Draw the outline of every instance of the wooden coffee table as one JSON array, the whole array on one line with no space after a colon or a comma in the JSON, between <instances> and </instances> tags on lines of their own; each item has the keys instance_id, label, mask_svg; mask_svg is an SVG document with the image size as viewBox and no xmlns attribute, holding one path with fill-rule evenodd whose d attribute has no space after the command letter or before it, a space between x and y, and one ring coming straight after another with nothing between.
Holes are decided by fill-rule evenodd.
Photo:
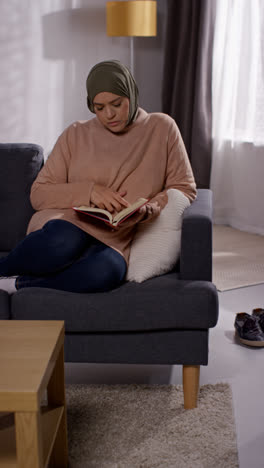
<instances>
[{"instance_id":1,"label":"wooden coffee table","mask_svg":"<svg viewBox=\"0 0 264 468\"><path fill-rule=\"evenodd\" d=\"M7 425L0 429L0 467L41 468L52 466L63 468L68 466L66 412L64 374L64 321L24 321L0 320L0 412L5 412L4 418L8 418L6 412L14 412L14 425Z\"/></svg>"}]
</instances>

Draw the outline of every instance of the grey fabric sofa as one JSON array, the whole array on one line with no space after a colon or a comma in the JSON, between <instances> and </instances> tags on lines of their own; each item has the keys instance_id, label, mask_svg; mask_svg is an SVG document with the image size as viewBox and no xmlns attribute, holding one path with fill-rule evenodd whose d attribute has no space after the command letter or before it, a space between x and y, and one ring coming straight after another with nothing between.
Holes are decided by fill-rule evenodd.
<instances>
[{"instance_id":1,"label":"grey fabric sofa","mask_svg":"<svg viewBox=\"0 0 264 468\"><path fill-rule=\"evenodd\" d=\"M180 261L173 271L142 283L126 282L118 288L106 293L80 294L41 288L24 288L9 296L6 292L0 290L0 319L31 320L64 320L66 333L65 340L65 360L69 362L159 364L178 364L183 366L184 402L186 408L196 407L200 365L208 365L208 349L209 329L217 324L218 316L218 298L216 289L212 282L212 194L210 190L198 190L198 198L184 213ZM43 164L43 151L40 146L32 144L0 144L0 257L6 255L25 235L27 224L33 212L29 199L31 185Z\"/></svg>"}]
</instances>

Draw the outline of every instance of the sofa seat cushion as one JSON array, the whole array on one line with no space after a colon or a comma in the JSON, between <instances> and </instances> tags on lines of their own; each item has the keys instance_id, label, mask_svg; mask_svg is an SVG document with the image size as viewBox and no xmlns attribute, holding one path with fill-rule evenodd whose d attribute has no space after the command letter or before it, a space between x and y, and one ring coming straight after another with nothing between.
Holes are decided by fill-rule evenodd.
<instances>
[{"instance_id":1,"label":"sofa seat cushion","mask_svg":"<svg viewBox=\"0 0 264 468\"><path fill-rule=\"evenodd\" d=\"M6 320L10 319L10 297L8 293L6 291L0 290L0 320Z\"/></svg>"},{"instance_id":2,"label":"sofa seat cushion","mask_svg":"<svg viewBox=\"0 0 264 468\"><path fill-rule=\"evenodd\" d=\"M171 273L147 280L143 283L127 282L117 289L105 293L89 294L80 294L41 288L25 288L21 289L11 296L11 315L13 319L24 320L64 320L66 332L118 332L141 331L167 329L206 329L216 325L218 310L218 301L216 289L212 283L204 281L185 281L177 279L177 274Z\"/></svg>"}]
</instances>

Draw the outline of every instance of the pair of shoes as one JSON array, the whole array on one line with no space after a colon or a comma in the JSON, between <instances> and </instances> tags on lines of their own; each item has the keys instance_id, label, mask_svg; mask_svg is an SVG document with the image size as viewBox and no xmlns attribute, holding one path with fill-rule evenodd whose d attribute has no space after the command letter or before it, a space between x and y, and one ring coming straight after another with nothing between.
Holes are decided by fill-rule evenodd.
<instances>
[{"instance_id":1,"label":"pair of shoes","mask_svg":"<svg viewBox=\"0 0 264 468\"><path fill-rule=\"evenodd\" d=\"M264 347L264 308L253 309L252 316L245 312L237 313L234 324L239 340L244 344L255 347Z\"/></svg>"},{"instance_id":2,"label":"pair of shoes","mask_svg":"<svg viewBox=\"0 0 264 468\"><path fill-rule=\"evenodd\" d=\"M264 309L262 308L254 308L252 312L252 316L256 317L258 320L258 322L263 332L264 332Z\"/></svg>"}]
</instances>

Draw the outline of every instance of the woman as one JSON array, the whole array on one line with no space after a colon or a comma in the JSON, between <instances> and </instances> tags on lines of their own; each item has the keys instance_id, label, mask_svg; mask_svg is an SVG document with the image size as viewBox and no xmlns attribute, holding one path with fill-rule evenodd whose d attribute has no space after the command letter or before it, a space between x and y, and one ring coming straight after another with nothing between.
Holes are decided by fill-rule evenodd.
<instances>
[{"instance_id":1,"label":"woman","mask_svg":"<svg viewBox=\"0 0 264 468\"><path fill-rule=\"evenodd\" d=\"M6 288L10 292L25 287L43 287L78 292L90 292L107 291L120 285L125 278L131 244L137 223L148 222L157 217L166 204L168 199L166 191L170 188L181 190L192 202L197 194L192 171L180 133L173 119L162 113L149 114L138 106L138 91L137 86L128 68L117 61L107 61L96 64L90 72L86 82L88 108L97 116L90 121L76 121L66 129L58 139L47 161L32 186L31 193L31 203L36 212L30 220L27 235L6 258L0 261L0 275L9 277L18 274ZM72 206L91 205L117 213L140 197L149 198L149 202L130 218L126 220L115 230L104 223L74 211ZM6 279L2 279L0 285L3 290Z\"/></svg>"}]
</instances>

